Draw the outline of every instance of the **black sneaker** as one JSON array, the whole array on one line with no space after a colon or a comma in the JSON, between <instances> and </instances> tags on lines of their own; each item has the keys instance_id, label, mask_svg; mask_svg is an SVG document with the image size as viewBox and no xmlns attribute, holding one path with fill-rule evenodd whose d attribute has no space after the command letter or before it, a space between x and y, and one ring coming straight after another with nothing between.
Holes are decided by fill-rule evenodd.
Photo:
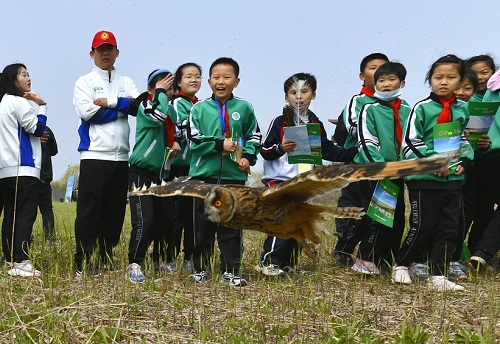
<instances>
[{"instance_id":1,"label":"black sneaker","mask_svg":"<svg viewBox=\"0 0 500 344\"><path fill-rule=\"evenodd\" d=\"M89 268L85 269L77 268L75 271L75 276L78 277L86 277L84 276L93 277L97 277L101 275L101 273L99 269L95 268Z\"/></svg>"},{"instance_id":2,"label":"black sneaker","mask_svg":"<svg viewBox=\"0 0 500 344\"><path fill-rule=\"evenodd\" d=\"M480 250L475 250L469 261L470 266L471 265L472 269L478 272L480 271L484 271L490 268L489 258L487 254L484 252Z\"/></svg>"},{"instance_id":3,"label":"black sneaker","mask_svg":"<svg viewBox=\"0 0 500 344\"><path fill-rule=\"evenodd\" d=\"M354 263L354 261L351 255L334 250L332 251L332 255L336 262L337 263L342 266L347 267L351 267Z\"/></svg>"}]
</instances>

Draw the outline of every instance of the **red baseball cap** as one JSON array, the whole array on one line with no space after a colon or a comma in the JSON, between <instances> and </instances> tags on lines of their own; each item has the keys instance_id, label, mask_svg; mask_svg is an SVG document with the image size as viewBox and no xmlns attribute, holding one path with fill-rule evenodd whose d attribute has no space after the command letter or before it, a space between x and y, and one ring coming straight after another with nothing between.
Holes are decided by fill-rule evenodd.
<instances>
[{"instance_id":1,"label":"red baseball cap","mask_svg":"<svg viewBox=\"0 0 500 344\"><path fill-rule=\"evenodd\" d=\"M115 37L113 33L108 31L100 31L96 33L92 42L92 48L94 49L99 47L100 45L105 44L110 44L116 46L117 46L116 38Z\"/></svg>"}]
</instances>

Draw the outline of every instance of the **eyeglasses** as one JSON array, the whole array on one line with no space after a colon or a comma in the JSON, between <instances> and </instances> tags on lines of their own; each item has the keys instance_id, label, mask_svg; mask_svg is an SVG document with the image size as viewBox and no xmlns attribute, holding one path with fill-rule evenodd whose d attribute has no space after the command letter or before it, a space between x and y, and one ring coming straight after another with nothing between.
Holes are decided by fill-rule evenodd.
<instances>
[{"instance_id":1,"label":"eyeglasses","mask_svg":"<svg viewBox=\"0 0 500 344\"><path fill-rule=\"evenodd\" d=\"M192 75L189 74L184 76L183 75L182 79L189 80L196 79L194 80L199 81L203 78L199 75Z\"/></svg>"}]
</instances>

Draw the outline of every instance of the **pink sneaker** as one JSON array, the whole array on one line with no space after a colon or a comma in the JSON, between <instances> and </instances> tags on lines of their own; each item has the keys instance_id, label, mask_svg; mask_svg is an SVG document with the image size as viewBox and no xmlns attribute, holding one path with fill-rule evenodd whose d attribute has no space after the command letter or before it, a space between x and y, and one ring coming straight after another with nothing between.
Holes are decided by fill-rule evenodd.
<instances>
[{"instance_id":1,"label":"pink sneaker","mask_svg":"<svg viewBox=\"0 0 500 344\"><path fill-rule=\"evenodd\" d=\"M374 274L380 274L380 272L376 265L373 262L364 260L357 258L354 264L351 268L353 270L360 273L365 274L373 275Z\"/></svg>"}]
</instances>

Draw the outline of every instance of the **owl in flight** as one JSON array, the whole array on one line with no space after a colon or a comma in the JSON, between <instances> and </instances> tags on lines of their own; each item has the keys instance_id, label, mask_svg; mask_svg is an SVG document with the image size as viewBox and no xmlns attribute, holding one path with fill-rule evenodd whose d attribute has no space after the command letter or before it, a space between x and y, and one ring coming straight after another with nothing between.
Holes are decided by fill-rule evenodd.
<instances>
[{"instance_id":1,"label":"owl in flight","mask_svg":"<svg viewBox=\"0 0 500 344\"><path fill-rule=\"evenodd\" d=\"M150 195L160 197L183 196L193 196L205 199L205 213L212 222L220 223L229 228L255 230L263 232L271 236L296 239L308 256L314 257L316 253L314 244L319 244L322 233L330 233L323 225L323 214L331 214L336 217L351 218L361 218L364 214L363 208L347 207L330 207L308 203L314 198L342 188L352 182L362 180L395 179L417 174L437 172L447 165L452 157L436 156L435 157L380 163L320 166L310 171L300 174L286 182L270 187L250 187L235 185L221 185L207 184L201 181L191 180L187 177L178 178L161 186L153 186L148 189L136 189L131 192L132 196Z\"/></svg>"}]
</instances>

